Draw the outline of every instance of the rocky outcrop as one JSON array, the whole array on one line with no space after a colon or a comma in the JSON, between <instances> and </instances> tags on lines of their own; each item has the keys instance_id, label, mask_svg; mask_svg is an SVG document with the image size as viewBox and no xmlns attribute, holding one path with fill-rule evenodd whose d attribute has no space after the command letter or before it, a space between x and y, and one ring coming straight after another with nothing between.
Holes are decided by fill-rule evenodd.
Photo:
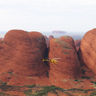
<instances>
[{"instance_id":1,"label":"rocky outcrop","mask_svg":"<svg viewBox=\"0 0 96 96\"><path fill-rule=\"evenodd\" d=\"M80 50L80 58L81 56L84 63L84 65L85 63L88 68L90 68L96 75L96 42L95 44L96 40L96 29L95 29L88 31L85 35L81 41Z\"/></svg>"},{"instance_id":2,"label":"rocky outcrop","mask_svg":"<svg viewBox=\"0 0 96 96\"><path fill-rule=\"evenodd\" d=\"M49 40L54 38L53 34L52 36L51 34L49 37Z\"/></svg>"},{"instance_id":3,"label":"rocky outcrop","mask_svg":"<svg viewBox=\"0 0 96 96\"><path fill-rule=\"evenodd\" d=\"M25 76L40 76L46 74L47 70L48 72L48 68L47 66L42 60L44 57L45 52L47 47L46 46L45 40L43 35L41 33L37 32L28 32L21 30L12 30L8 32L5 36L3 42L0 46L1 46L0 49L0 74L2 74L6 72L14 73L15 74Z\"/></svg>"},{"instance_id":4,"label":"rocky outcrop","mask_svg":"<svg viewBox=\"0 0 96 96\"><path fill-rule=\"evenodd\" d=\"M81 40L75 40L75 44L77 52L79 51L80 45Z\"/></svg>"},{"instance_id":5,"label":"rocky outcrop","mask_svg":"<svg viewBox=\"0 0 96 96\"><path fill-rule=\"evenodd\" d=\"M55 38L51 38L44 37L41 33L37 32L29 32L31 33L21 30L12 30L7 33L4 38L4 39L0 40L0 92L4 94L9 96L9 94L13 96L13 95L22 96L28 95L32 95L32 96L37 94L41 96L41 92L44 95L53 96L58 95L63 96L72 95L77 96L82 95L86 96L93 95L96 90L94 90L96 81L96 75L95 77L96 72L95 61L96 56L95 51L96 43L95 45L96 39L96 29L93 29L85 34L84 38L82 39L81 44L79 42L75 42L75 44L72 38L68 36L64 36L57 39ZM49 40L48 43L50 40L50 46L46 46L47 40ZM76 46L80 46L79 51L76 50ZM44 62L44 58L46 58L46 63ZM48 51L49 53L49 60L48 57ZM79 61L80 60L81 65L80 66ZM79 58L80 59L78 61L78 56ZM62 87L63 88L65 89L63 91ZM54 62L51 61L53 60ZM11 86L14 85L16 86Z\"/></svg>"},{"instance_id":6,"label":"rocky outcrop","mask_svg":"<svg viewBox=\"0 0 96 96\"><path fill-rule=\"evenodd\" d=\"M68 33L66 31L56 30L52 31L53 34L63 34Z\"/></svg>"},{"instance_id":7,"label":"rocky outcrop","mask_svg":"<svg viewBox=\"0 0 96 96\"><path fill-rule=\"evenodd\" d=\"M80 71L79 69L80 67L78 58L75 46L74 41L71 37L67 36L64 36L58 39L51 39L50 42L50 47L49 58L51 59L58 58L56 59L57 63L56 64L52 63L50 63L50 71L49 76L50 80L52 83L52 84L61 86L63 85L60 85L60 82L66 79L74 79L79 77L79 73Z\"/></svg>"}]
</instances>

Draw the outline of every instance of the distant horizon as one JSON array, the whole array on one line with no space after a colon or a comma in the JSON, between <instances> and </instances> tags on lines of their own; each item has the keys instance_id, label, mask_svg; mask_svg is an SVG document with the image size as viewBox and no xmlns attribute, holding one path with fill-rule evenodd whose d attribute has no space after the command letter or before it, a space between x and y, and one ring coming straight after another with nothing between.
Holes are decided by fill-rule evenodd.
<instances>
[{"instance_id":1,"label":"distant horizon","mask_svg":"<svg viewBox=\"0 0 96 96\"><path fill-rule=\"evenodd\" d=\"M84 33L84 34L89 31L89 30L85 32L77 31L73 32L75 31L71 31L61 30L57 30L45 31L32 30L31 31L25 30L24 31L28 32L37 31L35 32L46 33L52 33L54 31L63 31L67 33L75 34L79 34ZM3 31L1 29L0 33L4 33L4 34L8 32L9 31L11 30ZM10 29L13 30L24 30L22 29ZM62 34L61 32L60 34Z\"/></svg>"},{"instance_id":2,"label":"distant horizon","mask_svg":"<svg viewBox=\"0 0 96 96\"><path fill-rule=\"evenodd\" d=\"M86 33L82 32L83 33L82 35L79 31L78 33L76 32L77 33L73 32L59 33L51 33L54 31L47 32L49 31L40 32L39 30L39 32L48 37L51 35L55 37L56 38L63 36L71 36L74 40L81 39L84 35ZM0 38L4 38L5 34L9 31L5 32L3 31L1 32L0 30ZM29 32L28 30L27 32ZM37 30L37 32L38 32L38 31Z\"/></svg>"},{"instance_id":3,"label":"distant horizon","mask_svg":"<svg viewBox=\"0 0 96 96\"><path fill-rule=\"evenodd\" d=\"M70 33L76 34L80 33L78 34L83 33L84 33L84 34L90 30L95 29L96 27L92 28L91 28L84 31L70 31L62 29L58 29L48 30L26 30L18 28L14 29L16 28L12 28L8 30L0 30L0 32L2 32L6 33L11 30L23 30L29 32L34 31L44 33L42 32L46 33L44 32L50 32L50 33L54 31L62 31Z\"/></svg>"}]
</instances>

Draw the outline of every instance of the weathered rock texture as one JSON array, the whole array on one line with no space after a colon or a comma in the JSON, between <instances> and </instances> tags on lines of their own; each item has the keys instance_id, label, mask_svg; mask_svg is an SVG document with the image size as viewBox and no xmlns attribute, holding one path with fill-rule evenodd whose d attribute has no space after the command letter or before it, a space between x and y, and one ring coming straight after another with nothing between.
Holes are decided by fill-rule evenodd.
<instances>
[{"instance_id":1,"label":"weathered rock texture","mask_svg":"<svg viewBox=\"0 0 96 96\"><path fill-rule=\"evenodd\" d=\"M43 35L41 33L37 32L26 32L22 30L12 30L10 31L6 34L2 43L2 45L0 42L0 74L4 74L2 73L8 72L24 76L40 76L46 73L48 69L48 68L44 62L42 60L44 57L45 52L47 47L46 46L45 40Z\"/></svg>"},{"instance_id":2,"label":"weathered rock texture","mask_svg":"<svg viewBox=\"0 0 96 96\"><path fill-rule=\"evenodd\" d=\"M85 34L85 35L81 41L80 50L80 57L82 57L84 64L87 64L85 65L89 68L96 74L96 29L94 29L89 31Z\"/></svg>"},{"instance_id":3,"label":"weathered rock texture","mask_svg":"<svg viewBox=\"0 0 96 96\"><path fill-rule=\"evenodd\" d=\"M49 56L50 60L52 58L59 58L61 59L57 59L57 63L56 64L52 63L50 63L50 71L49 76L50 80L53 84L61 86L59 82L62 81L64 81L66 79L74 79L78 77L79 77L79 70L80 66L76 50L75 46L74 41L71 37L67 36L66 37L62 37L58 39L51 39L50 42L50 49Z\"/></svg>"}]
</instances>

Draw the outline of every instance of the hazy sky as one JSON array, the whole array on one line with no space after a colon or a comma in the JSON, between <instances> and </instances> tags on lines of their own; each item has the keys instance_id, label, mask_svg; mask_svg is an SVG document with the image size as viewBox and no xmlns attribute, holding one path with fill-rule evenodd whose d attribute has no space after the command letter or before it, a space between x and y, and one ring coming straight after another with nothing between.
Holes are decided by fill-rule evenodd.
<instances>
[{"instance_id":1,"label":"hazy sky","mask_svg":"<svg viewBox=\"0 0 96 96\"><path fill-rule=\"evenodd\" d=\"M76 32L86 32L86 31L96 27L96 0L0 0L0 31L7 31L11 29L22 29L30 31L32 30L43 31L61 30Z\"/></svg>"}]
</instances>

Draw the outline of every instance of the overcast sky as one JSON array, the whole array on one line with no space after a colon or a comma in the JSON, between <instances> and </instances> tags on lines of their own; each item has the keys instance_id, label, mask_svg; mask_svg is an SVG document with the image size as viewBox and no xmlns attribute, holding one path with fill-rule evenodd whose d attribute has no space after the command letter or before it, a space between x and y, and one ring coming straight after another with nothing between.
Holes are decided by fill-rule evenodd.
<instances>
[{"instance_id":1,"label":"overcast sky","mask_svg":"<svg viewBox=\"0 0 96 96\"><path fill-rule=\"evenodd\" d=\"M45 31L59 30L63 30L71 32L86 32L86 31L96 27L96 0L0 0L0 31L7 31L11 29L23 29L29 31L33 30L42 31L42 32Z\"/></svg>"}]
</instances>

